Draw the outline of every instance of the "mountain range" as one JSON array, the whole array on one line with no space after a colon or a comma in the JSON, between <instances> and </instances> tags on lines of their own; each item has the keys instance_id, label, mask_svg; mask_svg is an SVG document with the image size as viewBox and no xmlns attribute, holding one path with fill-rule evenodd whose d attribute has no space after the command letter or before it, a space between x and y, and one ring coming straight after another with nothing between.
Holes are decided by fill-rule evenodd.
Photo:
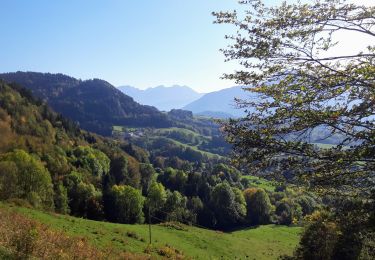
<instances>
[{"instance_id":1,"label":"mountain range","mask_svg":"<svg viewBox=\"0 0 375 260\"><path fill-rule=\"evenodd\" d=\"M153 106L157 108L162 111L168 111L172 109L179 109L198 99L204 95L204 94L197 92L190 88L185 86L174 85L170 87L160 86L154 87L143 90L130 86L121 86L117 88L123 92L123 93L130 96L134 98L135 101L140 103Z\"/></svg>"},{"instance_id":2,"label":"mountain range","mask_svg":"<svg viewBox=\"0 0 375 260\"><path fill-rule=\"evenodd\" d=\"M155 106L160 110L168 111L172 109L178 109L180 108L191 111L196 115L218 118L240 117L244 115L243 111L236 108L234 98L244 99L249 98L249 94L242 90L241 86L237 86L216 91L205 94L199 93L186 86L175 85L171 87L160 86L143 90L129 86L124 86L118 87L122 92L134 98L134 100L142 104Z\"/></svg>"},{"instance_id":3,"label":"mountain range","mask_svg":"<svg viewBox=\"0 0 375 260\"><path fill-rule=\"evenodd\" d=\"M193 112L194 114L203 115L211 117L217 117L221 118L230 117L240 117L245 115L242 109L236 109L235 98L244 99L248 99L250 96L250 94L242 89L239 85L234 87L228 88L206 94L200 98L187 105L183 107L184 110L188 110Z\"/></svg>"}]
</instances>

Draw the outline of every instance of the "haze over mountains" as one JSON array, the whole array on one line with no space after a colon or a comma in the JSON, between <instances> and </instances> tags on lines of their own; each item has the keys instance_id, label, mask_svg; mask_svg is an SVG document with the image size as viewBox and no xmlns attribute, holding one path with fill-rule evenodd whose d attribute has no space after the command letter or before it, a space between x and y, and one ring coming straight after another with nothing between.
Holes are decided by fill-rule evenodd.
<instances>
[{"instance_id":1,"label":"haze over mountains","mask_svg":"<svg viewBox=\"0 0 375 260\"><path fill-rule=\"evenodd\" d=\"M211 117L220 118L239 117L244 115L243 111L237 108L236 110L234 98L244 99L249 97L248 93L242 90L240 86L233 87L205 94L199 93L186 86L181 86L175 85L171 87L160 86L143 90L138 89L130 86L124 86L118 87L122 92L134 98L134 100L142 104L155 106L160 110L168 111L172 109L182 109L191 111L195 114Z\"/></svg>"},{"instance_id":2,"label":"haze over mountains","mask_svg":"<svg viewBox=\"0 0 375 260\"><path fill-rule=\"evenodd\" d=\"M130 86L122 86L118 87L123 93L130 96L134 98L135 101L141 104L150 105L155 107L162 111L168 111L172 109L179 109L198 99L204 95L204 94L197 92L190 88L186 86L174 85L170 87L160 86L154 87L143 90Z\"/></svg>"},{"instance_id":3,"label":"haze over mountains","mask_svg":"<svg viewBox=\"0 0 375 260\"><path fill-rule=\"evenodd\" d=\"M209 93L208 93L197 100L183 107L183 109L191 111L195 114L222 118L225 117L239 117L244 115L243 110L236 108L235 103L235 98L244 99L249 98L249 93L244 91L240 86L233 87Z\"/></svg>"}]
</instances>

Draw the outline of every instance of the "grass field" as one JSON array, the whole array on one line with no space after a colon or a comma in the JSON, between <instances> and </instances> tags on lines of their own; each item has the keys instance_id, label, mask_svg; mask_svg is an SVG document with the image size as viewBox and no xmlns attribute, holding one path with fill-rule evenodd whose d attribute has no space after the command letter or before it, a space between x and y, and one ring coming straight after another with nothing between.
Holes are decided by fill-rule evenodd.
<instances>
[{"instance_id":1,"label":"grass field","mask_svg":"<svg viewBox=\"0 0 375 260\"><path fill-rule=\"evenodd\" d=\"M264 179L256 176L252 176L246 175L247 176L242 176L242 178L247 179L249 180L252 186L262 188L269 191L275 191L275 188L277 184L275 182Z\"/></svg>"},{"instance_id":2,"label":"grass field","mask_svg":"<svg viewBox=\"0 0 375 260\"><path fill-rule=\"evenodd\" d=\"M217 154L212 153L198 149L196 146L194 146L187 144L181 142L170 138L164 137L165 138L169 140L175 144L182 147L187 148L189 147L195 151L199 152L206 156L210 159L220 159L222 160L226 158L222 156ZM152 139L156 139L159 137L152 137L154 138L149 138Z\"/></svg>"},{"instance_id":3,"label":"grass field","mask_svg":"<svg viewBox=\"0 0 375 260\"><path fill-rule=\"evenodd\" d=\"M292 227L269 225L227 233L188 226L184 226L184 230L179 230L169 227L158 225L152 225L152 245L154 249L152 254L157 256L157 249L168 245L181 251L185 256L196 259L277 259L280 255L287 254L291 254L298 242L301 228L297 227ZM94 221L54 214L46 213L27 208L13 207L13 209L28 217L48 225L53 229L64 231L69 235L74 236L78 236L87 238L89 243L102 248L110 247L116 250L143 254L148 245L148 225L128 225ZM9 206L0 203L1 210L9 209Z\"/></svg>"},{"instance_id":4,"label":"grass field","mask_svg":"<svg viewBox=\"0 0 375 260\"><path fill-rule=\"evenodd\" d=\"M194 136L199 138L203 138L210 139L210 137L209 136L205 136L198 134L198 133L191 130L185 128L172 127L168 128L161 128L154 130L159 133L162 134L174 131L181 132L185 134L190 134Z\"/></svg>"}]
</instances>

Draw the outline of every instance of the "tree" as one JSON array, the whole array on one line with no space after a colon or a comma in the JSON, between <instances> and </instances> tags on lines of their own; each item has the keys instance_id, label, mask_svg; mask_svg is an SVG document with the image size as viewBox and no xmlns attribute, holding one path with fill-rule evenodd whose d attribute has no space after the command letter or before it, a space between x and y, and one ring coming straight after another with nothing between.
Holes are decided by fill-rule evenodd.
<instances>
[{"instance_id":1,"label":"tree","mask_svg":"<svg viewBox=\"0 0 375 260\"><path fill-rule=\"evenodd\" d=\"M189 213L187 209L187 198L177 191L172 192L168 190L167 193L167 197L164 209L165 215L165 219L168 221L178 221L183 222L188 216L189 218Z\"/></svg>"},{"instance_id":2,"label":"tree","mask_svg":"<svg viewBox=\"0 0 375 260\"><path fill-rule=\"evenodd\" d=\"M189 198L189 199L187 203L187 207L191 215L191 221L194 223L196 223L198 219L198 218L202 212L204 205L200 198L196 196Z\"/></svg>"},{"instance_id":3,"label":"tree","mask_svg":"<svg viewBox=\"0 0 375 260\"><path fill-rule=\"evenodd\" d=\"M215 165L212 171L212 174L217 175L223 180L225 180L231 183L240 181L241 173L233 167L231 167L222 163L218 163L220 164Z\"/></svg>"},{"instance_id":4,"label":"tree","mask_svg":"<svg viewBox=\"0 0 375 260\"><path fill-rule=\"evenodd\" d=\"M290 202L286 200L282 200L282 201L276 203L276 208L275 213L277 217L278 223L282 225L289 225L293 223L294 216L293 211L293 207Z\"/></svg>"},{"instance_id":5,"label":"tree","mask_svg":"<svg viewBox=\"0 0 375 260\"><path fill-rule=\"evenodd\" d=\"M288 259L374 259L374 243L373 239L374 231L370 229L370 232L364 231L362 224L363 217L358 214L353 215L351 211L347 216L348 218L343 221L346 223L338 223L334 216L328 212L324 211L315 211L312 215L307 218L308 223L301 237L301 240L293 256ZM358 201L353 204L356 205Z\"/></svg>"},{"instance_id":6,"label":"tree","mask_svg":"<svg viewBox=\"0 0 375 260\"><path fill-rule=\"evenodd\" d=\"M149 187L151 183L153 183L154 180L156 175L155 169L153 168L152 164L148 164L142 163L140 164L141 182L142 190L143 194L147 194L148 187Z\"/></svg>"},{"instance_id":7,"label":"tree","mask_svg":"<svg viewBox=\"0 0 375 260\"><path fill-rule=\"evenodd\" d=\"M131 186L135 188L139 188L141 183L141 179L142 177L140 171L140 164L134 158L130 157L128 157L128 169L127 174L123 182L126 186L127 185Z\"/></svg>"},{"instance_id":8,"label":"tree","mask_svg":"<svg viewBox=\"0 0 375 260\"><path fill-rule=\"evenodd\" d=\"M306 227L306 229L302 237L298 248L295 253L295 259L306 259L310 260L321 259L334 259L334 254L335 246L337 242L340 232L335 222L329 220L326 212L318 212L311 218L314 218L314 221ZM328 239L322 239L322 237L326 238Z\"/></svg>"},{"instance_id":9,"label":"tree","mask_svg":"<svg viewBox=\"0 0 375 260\"><path fill-rule=\"evenodd\" d=\"M307 195L303 195L298 197L296 202L301 206L302 214L305 215L309 215L313 213L318 207L318 203L310 196Z\"/></svg>"},{"instance_id":10,"label":"tree","mask_svg":"<svg viewBox=\"0 0 375 260\"><path fill-rule=\"evenodd\" d=\"M246 201L243 192L239 189L235 187L233 187L232 190L234 192L235 196L235 203L236 211L238 214L239 218L239 222L243 222L242 221L246 215Z\"/></svg>"},{"instance_id":11,"label":"tree","mask_svg":"<svg viewBox=\"0 0 375 260\"><path fill-rule=\"evenodd\" d=\"M252 225L266 224L270 223L271 217L272 206L268 195L263 189L259 188L249 188L244 191L244 195L246 202L246 218Z\"/></svg>"},{"instance_id":12,"label":"tree","mask_svg":"<svg viewBox=\"0 0 375 260\"><path fill-rule=\"evenodd\" d=\"M338 53L340 43L336 44L339 34L350 33L347 37L367 38L373 42L375 35L375 6L368 7L347 3L341 0L319 0L306 4L298 3L289 5L286 1L279 7L267 7L259 0L239 1L246 10L244 16L236 11L214 13L217 23L233 24L237 29L237 34L227 36L233 43L223 52L228 60L237 60L243 68L224 77L234 80L253 96L251 100L238 100L238 106L248 112L246 117L236 120L231 120L225 127L229 140L234 146L238 163L251 164L254 172L271 168L273 173L284 173L291 177L296 176L317 188L333 188L352 187L351 191L359 194L368 191L370 182L364 181L375 168L374 138L375 130L374 118L375 110L374 88L375 80L375 45L356 51L355 45L352 52ZM312 143L330 140L334 144L331 148L321 149Z\"/></svg>"},{"instance_id":13,"label":"tree","mask_svg":"<svg viewBox=\"0 0 375 260\"><path fill-rule=\"evenodd\" d=\"M15 151L1 155L0 158L0 175L0 195L5 198L18 198L25 199L35 207L40 208L46 208L50 209L53 208L53 188L51 178L49 172L38 158L33 156L22 150L15 150Z\"/></svg>"},{"instance_id":14,"label":"tree","mask_svg":"<svg viewBox=\"0 0 375 260\"><path fill-rule=\"evenodd\" d=\"M116 216L113 216L115 221L121 223L133 224L136 223L143 223L144 219L143 212L142 212L144 201L145 200L140 191L130 186L124 185L114 185L111 190Z\"/></svg>"},{"instance_id":15,"label":"tree","mask_svg":"<svg viewBox=\"0 0 375 260\"><path fill-rule=\"evenodd\" d=\"M0 163L0 198L1 200L5 200L18 197L18 193L19 194L17 185L18 171L17 166L14 162L10 161L3 161L1 162Z\"/></svg>"},{"instance_id":16,"label":"tree","mask_svg":"<svg viewBox=\"0 0 375 260\"><path fill-rule=\"evenodd\" d=\"M77 172L73 172L64 178L64 186L66 187L69 200L70 213L75 216L85 217L91 219L100 220L104 217L104 212L102 200L102 193L95 188L93 184L84 182L81 174Z\"/></svg>"},{"instance_id":17,"label":"tree","mask_svg":"<svg viewBox=\"0 0 375 260\"><path fill-rule=\"evenodd\" d=\"M360 238L360 245L365 246L361 233L370 233L375 226L370 217L374 206L361 208L360 214L362 221L362 231L355 228L355 222L345 221L347 213L355 213L351 207L338 207L342 201L348 201L353 196L374 205L372 186L375 167L375 91L375 45L363 47L358 44L352 47L350 51L344 51L340 48L347 38L357 38L359 43L365 39L373 43L375 35L375 6L369 7L348 3L344 0L318 0L311 3L302 3L288 4L286 1L278 7L266 7L261 0L239 1L246 12L240 15L237 11L214 13L217 23L233 24L237 30L235 34L227 37L233 42L224 52L227 60L237 60L243 68L235 72L225 75L226 79L233 79L252 95L250 100L237 100L238 106L248 112L246 116L237 120L231 120L223 126L227 134L227 138L233 145L235 156L234 161L243 167L250 169L255 173L270 174L275 177L287 178L320 192L329 192L334 198L329 206L335 213L336 222L346 226ZM293 210L290 204L286 202L275 210L285 215L289 223ZM350 250L347 243L339 249L343 253ZM327 147L322 147L315 144L324 142L332 145Z\"/></svg>"},{"instance_id":18,"label":"tree","mask_svg":"<svg viewBox=\"0 0 375 260\"><path fill-rule=\"evenodd\" d=\"M167 188L173 191L176 190L180 192L183 192L185 188L188 178L184 171L180 170L176 170L172 168L168 167L169 168L165 169L163 173L158 176L158 180L164 184Z\"/></svg>"},{"instance_id":19,"label":"tree","mask_svg":"<svg viewBox=\"0 0 375 260\"><path fill-rule=\"evenodd\" d=\"M215 186L212 192L211 201L212 207L215 213L217 221L217 225L221 227L232 227L237 223L241 222L246 213L245 208L245 202L243 198L239 199L238 192L236 192L230 187L228 183L224 182L219 184Z\"/></svg>"},{"instance_id":20,"label":"tree","mask_svg":"<svg viewBox=\"0 0 375 260\"><path fill-rule=\"evenodd\" d=\"M110 161L108 157L102 152L98 150L88 146L79 146L73 150L74 162L75 166L83 168L87 170L92 174L100 179L104 175L108 173L110 169Z\"/></svg>"},{"instance_id":21,"label":"tree","mask_svg":"<svg viewBox=\"0 0 375 260\"><path fill-rule=\"evenodd\" d=\"M148 195L146 201L147 207L149 207L151 212L157 211L159 209L163 208L165 203L167 199L167 194L163 185L162 184L155 181L153 181L150 185L148 192Z\"/></svg>"},{"instance_id":22,"label":"tree","mask_svg":"<svg viewBox=\"0 0 375 260\"><path fill-rule=\"evenodd\" d=\"M110 175L113 176L116 184L119 184L123 182L128 174L128 162L127 158L123 155L119 155L111 160L110 165Z\"/></svg>"},{"instance_id":23,"label":"tree","mask_svg":"<svg viewBox=\"0 0 375 260\"><path fill-rule=\"evenodd\" d=\"M68 196L66 187L63 186L62 182L59 182L59 183L55 185L54 201L55 207L55 211L61 214L68 214L70 211L68 203Z\"/></svg>"}]
</instances>

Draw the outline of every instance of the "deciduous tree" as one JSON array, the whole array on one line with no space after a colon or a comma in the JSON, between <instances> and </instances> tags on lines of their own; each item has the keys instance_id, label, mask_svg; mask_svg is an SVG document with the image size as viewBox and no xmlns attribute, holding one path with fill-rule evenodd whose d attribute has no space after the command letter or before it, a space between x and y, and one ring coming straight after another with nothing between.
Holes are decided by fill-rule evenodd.
<instances>
[{"instance_id":1,"label":"deciduous tree","mask_svg":"<svg viewBox=\"0 0 375 260\"><path fill-rule=\"evenodd\" d=\"M312 3L302 3L288 4L287 0L277 7L268 7L260 0L239 1L245 12L236 11L214 13L217 23L233 24L238 31L226 37L231 40L231 45L223 51L228 60L237 60L243 68L224 77L234 80L248 91L252 98L245 100L238 100L238 106L248 112L246 117L236 120L231 120L225 127L229 141L233 143L238 162L250 163L254 173L272 169L272 173L282 173L289 177L298 176L300 181L308 179L309 185L319 188L340 188L341 193L351 187L351 192L359 193L368 191L370 183L365 181L375 169L374 150L375 136L375 46L370 44L375 40L375 6L367 7L340 0L319 0ZM360 49L353 45L351 51L340 52L340 40L343 35L347 35L344 42L350 38L367 39L370 45ZM334 137L334 145L320 150L313 142L323 142Z\"/></svg>"}]
</instances>

